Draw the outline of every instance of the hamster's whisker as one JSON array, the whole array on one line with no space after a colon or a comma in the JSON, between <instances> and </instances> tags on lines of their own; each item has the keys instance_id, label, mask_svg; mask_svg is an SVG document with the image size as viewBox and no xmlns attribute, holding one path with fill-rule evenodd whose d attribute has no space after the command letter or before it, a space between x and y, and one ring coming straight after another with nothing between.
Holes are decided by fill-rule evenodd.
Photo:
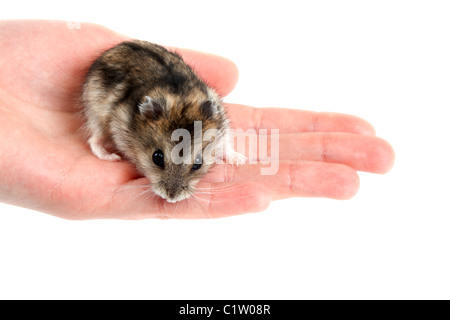
<instances>
[{"instance_id":1,"label":"hamster's whisker","mask_svg":"<svg viewBox=\"0 0 450 320\"><path fill-rule=\"evenodd\" d=\"M197 190L226 190L236 188L246 184L248 184L248 182L247 182L236 185L229 185L225 186L211 187L207 187L197 188Z\"/></svg>"},{"instance_id":2,"label":"hamster's whisker","mask_svg":"<svg viewBox=\"0 0 450 320\"><path fill-rule=\"evenodd\" d=\"M143 185L125 185L120 187L119 190L124 192L127 191L137 191L141 190L143 191L137 193L132 196L133 199L152 199L157 196L154 192L151 184L147 184Z\"/></svg>"},{"instance_id":3,"label":"hamster's whisker","mask_svg":"<svg viewBox=\"0 0 450 320\"><path fill-rule=\"evenodd\" d=\"M189 198L196 202L197 205L199 209L202 209L203 207L200 203L199 199L197 195L191 191L188 191L188 192L190 196ZM201 200L203 200L202 198Z\"/></svg>"},{"instance_id":4,"label":"hamster's whisker","mask_svg":"<svg viewBox=\"0 0 450 320\"><path fill-rule=\"evenodd\" d=\"M147 189L149 190L145 190L139 193L135 196L136 198L137 199L143 197L141 198L148 199L152 199L157 196L156 195L153 191L152 189Z\"/></svg>"},{"instance_id":5,"label":"hamster's whisker","mask_svg":"<svg viewBox=\"0 0 450 320\"><path fill-rule=\"evenodd\" d=\"M222 204L229 201L230 200L223 200L219 198L215 198L217 199L209 199L204 201L208 201L209 203L213 203L217 204L218 203ZM244 195L242 196L237 196L233 197L233 200L237 200L244 199L248 198L248 196Z\"/></svg>"},{"instance_id":6,"label":"hamster's whisker","mask_svg":"<svg viewBox=\"0 0 450 320\"><path fill-rule=\"evenodd\" d=\"M211 218L213 217L209 211L204 209L207 208L208 208L208 203L211 203L206 199L200 198L200 197L196 195L196 193L192 190L186 190L189 195L189 198L187 199L192 199L193 202L194 200L198 208L206 217ZM205 205L206 203L206 207Z\"/></svg>"},{"instance_id":7,"label":"hamster's whisker","mask_svg":"<svg viewBox=\"0 0 450 320\"><path fill-rule=\"evenodd\" d=\"M198 203L200 201L205 202L209 202L209 200L207 199L202 198L198 195L197 194L193 194L192 193L191 198L194 200Z\"/></svg>"},{"instance_id":8,"label":"hamster's whisker","mask_svg":"<svg viewBox=\"0 0 450 320\"><path fill-rule=\"evenodd\" d=\"M212 201L211 202L211 198L207 199L202 198L199 196L191 192L192 197L196 202L199 207L199 208L204 215L208 218L213 218L213 216L209 210L208 211L209 205ZM201 204L202 202L203 204L203 205Z\"/></svg>"},{"instance_id":9,"label":"hamster's whisker","mask_svg":"<svg viewBox=\"0 0 450 320\"><path fill-rule=\"evenodd\" d=\"M200 193L203 192L207 192L216 194L225 193L238 190L249 184L249 182L243 182L243 183L236 185L227 186L219 187L203 188L199 188L195 191Z\"/></svg>"},{"instance_id":10,"label":"hamster's whisker","mask_svg":"<svg viewBox=\"0 0 450 320\"><path fill-rule=\"evenodd\" d=\"M195 188L198 190L205 189L212 190L210 189L219 190L226 189L235 187L239 187L250 183L256 181L258 177L252 177L252 178L240 181L241 182L220 182L220 184L219 186L209 187L199 187Z\"/></svg>"},{"instance_id":11,"label":"hamster's whisker","mask_svg":"<svg viewBox=\"0 0 450 320\"><path fill-rule=\"evenodd\" d=\"M146 188L150 188L153 186L150 184L146 184L144 185L124 185L119 188L122 189L133 189Z\"/></svg>"}]
</instances>

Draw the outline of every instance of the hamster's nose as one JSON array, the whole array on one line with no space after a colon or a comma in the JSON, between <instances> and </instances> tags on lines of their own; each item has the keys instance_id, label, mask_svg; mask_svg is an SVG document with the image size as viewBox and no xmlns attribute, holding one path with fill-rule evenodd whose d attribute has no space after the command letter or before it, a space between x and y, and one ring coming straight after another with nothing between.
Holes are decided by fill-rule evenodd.
<instances>
[{"instance_id":1,"label":"hamster's nose","mask_svg":"<svg viewBox=\"0 0 450 320\"><path fill-rule=\"evenodd\" d=\"M165 180L163 188L165 189L165 192L168 199L175 200L180 196L181 191L183 188L183 183L178 178L169 179Z\"/></svg>"},{"instance_id":2,"label":"hamster's nose","mask_svg":"<svg viewBox=\"0 0 450 320\"><path fill-rule=\"evenodd\" d=\"M175 199L178 194L179 188L177 185L171 185L166 187L166 191L168 198L173 199Z\"/></svg>"},{"instance_id":3,"label":"hamster's nose","mask_svg":"<svg viewBox=\"0 0 450 320\"><path fill-rule=\"evenodd\" d=\"M174 190L169 190L168 193L169 198L174 199L176 195L176 191Z\"/></svg>"}]
</instances>

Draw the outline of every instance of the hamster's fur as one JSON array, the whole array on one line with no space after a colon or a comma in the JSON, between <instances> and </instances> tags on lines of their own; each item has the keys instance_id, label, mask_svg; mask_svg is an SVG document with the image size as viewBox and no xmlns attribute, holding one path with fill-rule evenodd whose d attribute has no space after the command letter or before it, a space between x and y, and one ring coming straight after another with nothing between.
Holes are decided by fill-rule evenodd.
<instances>
[{"instance_id":1,"label":"hamster's fur","mask_svg":"<svg viewBox=\"0 0 450 320\"><path fill-rule=\"evenodd\" d=\"M161 46L144 41L134 40L121 43L105 52L93 63L88 72L82 96L90 147L98 158L110 161L117 161L121 159L121 155L130 160L142 174L149 178L153 191L158 195L170 202L176 202L187 198L194 193L196 182L213 166L214 160L203 151L208 147L224 148L225 154L234 152L229 146L227 132L229 124L221 99L212 88L208 87L176 53L170 52ZM177 129L184 129L190 132L192 147L195 141L199 142L204 155L191 153L189 163L176 164L172 161L171 152L180 141L172 141L172 133ZM194 136L194 121L201 121L203 134L209 129L217 129L218 134L212 142L198 140L202 137Z\"/></svg>"}]
</instances>

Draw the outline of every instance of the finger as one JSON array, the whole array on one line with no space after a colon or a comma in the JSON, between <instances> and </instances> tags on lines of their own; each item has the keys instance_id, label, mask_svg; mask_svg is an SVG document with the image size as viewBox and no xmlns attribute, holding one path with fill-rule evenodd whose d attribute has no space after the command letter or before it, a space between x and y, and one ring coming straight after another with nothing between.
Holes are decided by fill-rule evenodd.
<instances>
[{"instance_id":1,"label":"finger","mask_svg":"<svg viewBox=\"0 0 450 320\"><path fill-rule=\"evenodd\" d=\"M277 108L257 108L235 104L226 104L227 111L233 128L245 129L254 129L258 131L260 129L279 129L281 133L312 132L343 132L367 135L375 135L375 130L367 121L355 116L337 113L317 112L287 109Z\"/></svg>"},{"instance_id":2,"label":"finger","mask_svg":"<svg viewBox=\"0 0 450 320\"><path fill-rule=\"evenodd\" d=\"M259 139L259 143L253 142L254 147L250 148L249 143L247 143L246 157L251 160L263 160L267 159L278 160L302 161L303 160L329 162L343 164L349 166L358 171L363 171L375 173L386 173L392 168L395 156L393 149L388 142L378 137L346 133L334 133L315 132L311 133L302 133L282 134L278 136L272 135L262 136L264 135L255 136ZM267 141L267 147L262 147L262 142Z\"/></svg>"},{"instance_id":3,"label":"finger","mask_svg":"<svg viewBox=\"0 0 450 320\"><path fill-rule=\"evenodd\" d=\"M271 164L273 170L267 170L270 166L260 164L239 166L225 165L216 166L208 175L204 180L205 183L244 185L248 182L257 183L261 183L276 191L276 194L284 194L292 196L324 197L338 199L347 199L353 196L359 187L359 181L355 170L345 165L340 164L309 161L294 162L286 161L282 161Z\"/></svg>"},{"instance_id":4,"label":"finger","mask_svg":"<svg viewBox=\"0 0 450 320\"><path fill-rule=\"evenodd\" d=\"M292 197L322 197L336 199L348 199L355 195L359 187L359 177L353 169L343 165L314 162L304 162L300 163L281 163L277 175L260 175L261 166L255 165L248 167L222 166L225 181L208 184L207 182L200 183L194 197L184 202L184 212L175 204L167 209L167 217L184 218L214 218L261 211L267 208L271 201Z\"/></svg>"},{"instance_id":5,"label":"finger","mask_svg":"<svg viewBox=\"0 0 450 320\"><path fill-rule=\"evenodd\" d=\"M294 134L284 135L280 137L280 159L285 160L310 160L344 164L358 171L364 171L374 173L386 173L392 168L395 156L393 149L388 142L378 137L344 133L307 133L305 134Z\"/></svg>"}]
</instances>

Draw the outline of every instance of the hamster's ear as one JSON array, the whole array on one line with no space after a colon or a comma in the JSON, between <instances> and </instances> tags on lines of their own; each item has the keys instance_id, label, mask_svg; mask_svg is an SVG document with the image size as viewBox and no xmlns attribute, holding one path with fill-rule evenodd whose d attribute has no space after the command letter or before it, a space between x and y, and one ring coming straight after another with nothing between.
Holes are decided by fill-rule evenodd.
<instances>
[{"instance_id":1,"label":"hamster's ear","mask_svg":"<svg viewBox=\"0 0 450 320\"><path fill-rule=\"evenodd\" d=\"M217 113L217 108L211 100L205 100L200 106L200 111L206 118L210 118L214 116L213 115Z\"/></svg>"},{"instance_id":2,"label":"hamster's ear","mask_svg":"<svg viewBox=\"0 0 450 320\"><path fill-rule=\"evenodd\" d=\"M140 104L139 105L139 110L141 114L151 118L152 120L156 120L160 118L162 116L163 112L163 107L157 102L153 99L148 96L145 96L145 101Z\"/></svg>"},{"instance_id":3,"label":"hamster's ear","mask_svg":"<svg viewBox=\"0 0 450 320\"><path fill-rule=\"evenodd\" d=\"M222 106L222 101L221 99L213 89L209 88L208 87L207 94L207 100L203 102L200 106L200 110L205 117L210 118L215 116L221 113L223 107Z\"/></svg>"}]
</instances>

